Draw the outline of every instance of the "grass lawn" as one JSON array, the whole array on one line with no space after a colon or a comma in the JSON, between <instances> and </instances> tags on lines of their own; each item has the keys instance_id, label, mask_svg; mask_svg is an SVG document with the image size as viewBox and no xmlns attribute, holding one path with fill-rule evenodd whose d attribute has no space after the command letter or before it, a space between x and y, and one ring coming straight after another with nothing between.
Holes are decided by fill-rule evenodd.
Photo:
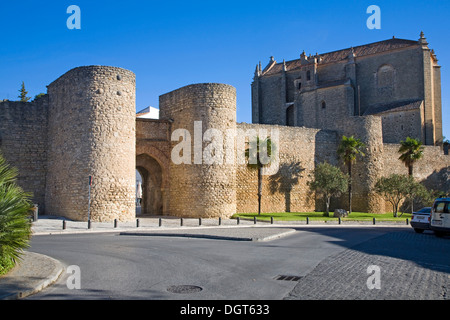
<instances>
[{"instance_id":1,"label":"grass lawn","mask_svg":"<svg viewBox=\"0 0 450 320\"><path fill-rule=\"evenodd\" d=\"M310 221L336 221L339 219L331 216L334 214L330 212L331 217L326 217L323 212L306 212L304 213L290 212L288 213L262 213L259 215L256 213L241 213L233 215L232 218L236 218L239 217L243 219L252 219L255 217L259 220L263 220L270 221L271 217L276 221L305 221L308 216ZM342 218L341 221L372 221L374 217L378 221L404 221L407 219L411 219L411 213L405 213L400 217L394 218L392 213L379 214L371 213L356 212L352 212L347 218ZM401 212L397 214L400 216Z\"/></svg>"}]
</instances>

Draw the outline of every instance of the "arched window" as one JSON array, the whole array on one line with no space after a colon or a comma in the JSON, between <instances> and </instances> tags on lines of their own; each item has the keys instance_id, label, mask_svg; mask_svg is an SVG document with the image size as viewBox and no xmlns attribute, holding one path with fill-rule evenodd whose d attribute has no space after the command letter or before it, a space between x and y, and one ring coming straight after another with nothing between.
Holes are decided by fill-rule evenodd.
<instances>
[{"instance_id":1,"label":"arched window","mask_svg":"<svg viewBox=\"0 0 450 320\"><path fill-rule=\"evenodd\" d=\"M394 86L395 76L395 69L390 65L383 65L378 69L377 74L377 87L380 88L392 87Z\"/></svg>"},{"instance_id":2,"label":"arched window","mask_svg":"<svg viewBox=\"0 0 450 320\"><path fill-rule=\"evenodd\" d=\"M322 109L326 109L326 102L324 101L322 101L321 104Z\"/></svg>"},{"instance_id":3,"label":"arched window","mask_svg":"<svg viewBox=\"0 0 450 320\"><path fill-rule=\"evenodd\" d=\"M298 90L301 90L301 86L302 86L301 82L298 82Z\"/></svg>"}]
</instances>

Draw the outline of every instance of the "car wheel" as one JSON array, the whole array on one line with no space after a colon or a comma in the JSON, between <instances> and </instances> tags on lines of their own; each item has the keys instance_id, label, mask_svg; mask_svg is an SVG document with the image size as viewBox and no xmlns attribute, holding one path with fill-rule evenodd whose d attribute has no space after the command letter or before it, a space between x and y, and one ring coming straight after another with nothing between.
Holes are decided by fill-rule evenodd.
<instances>
[{"instance_id":1,"label":"car wheel","mask_svg":"<svg viewBox=\"0 0 450 320\"><path fill-rule=\"evenodd\" d=\"M414 228L414 231L417 233L423 233L424 231L424 229Z\"/></svg>"}]
</instances>

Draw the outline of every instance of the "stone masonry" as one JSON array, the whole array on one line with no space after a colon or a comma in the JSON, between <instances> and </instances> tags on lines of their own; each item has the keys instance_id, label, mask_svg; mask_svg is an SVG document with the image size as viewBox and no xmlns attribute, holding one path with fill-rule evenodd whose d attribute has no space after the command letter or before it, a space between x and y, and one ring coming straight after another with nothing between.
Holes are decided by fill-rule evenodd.
<instances>
[{"instance_id":1,"label":"stone masonry","mask_svg":"<svg viewBox=\"0 0 450 320\"><path fill-rule=\"evenodd\" d=\"M303 53L299 60L277 63L273 58L266 68L257 67L252 88L253 124L236 123L236 89L228 84L206 83L188 85L160 96L160 120L136 118L134 73L117 67L88 66L72 69L50 84L46 95L31 102L0 101L0 149L6 159L19 170L19 183L27 192L31 192L41 214L63 216L73 220L86 221L89 217L94 221L131 220L135 218L135 170L143 177L143 198L142 209L144 214L205 218L219 217L228 218L235 213L256 212L258 207L258 172L249 168L244 160L244 152L254 133L264 132L273 139L278 155L276 170L263 176L262 212L300 212L323 211L323 200L308 189L316 164L326 161L347 170L337 155L337 147L343 135L357 137L366 144L365 157L357 159L353 171L353 211L388 212L391 206L373 192L373 187L379 178L394 173L407 174L407 169L398 158L399 139L411 136L425 140L424 158L414 167L414 177L430 188L450 193L450 156L444 153L438 139L442 138L442 121L440 101L440 73L434 53L429 50L422 34L420 41L394 39L325 54L308 57ZM331 209L348 207L346 195L332 200ZM89 176L93 178L89 189Z\"/></svg>"}]
</instances>

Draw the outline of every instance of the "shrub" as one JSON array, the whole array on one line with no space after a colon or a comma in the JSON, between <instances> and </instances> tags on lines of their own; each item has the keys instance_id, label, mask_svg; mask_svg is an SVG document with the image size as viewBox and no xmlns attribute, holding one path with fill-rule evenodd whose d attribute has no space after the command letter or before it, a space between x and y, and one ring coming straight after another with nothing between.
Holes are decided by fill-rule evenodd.
<instances>
[{"instance_id":1,"label":"shrub","mask_svg":"<svg viewBox=\"0 0 450 320\"><path fill-rule=\"evenodd\" d=\"M0 274L4 274L12 268L19 260L24 249L28 248L31 234L31 223L29 217L32 206L30 200L30 195L26 193L16 184L17 170L9 166L0 154Z\"/></svg>"}]
</instances>

